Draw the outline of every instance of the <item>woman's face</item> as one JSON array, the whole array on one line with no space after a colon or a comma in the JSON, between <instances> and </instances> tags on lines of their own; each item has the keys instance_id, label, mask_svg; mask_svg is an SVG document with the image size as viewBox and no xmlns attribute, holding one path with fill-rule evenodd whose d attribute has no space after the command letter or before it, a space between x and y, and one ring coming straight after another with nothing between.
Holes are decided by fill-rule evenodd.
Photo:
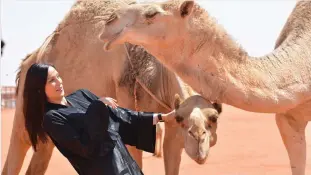
<instances>
[{"instance_id":1,"label":"woman's face","mask_svg":"<svg viewBox=\"0 0 311 175\"><path fill-rule=\"evenodd\" d=\"M47 81L45 87L45 92L49 101L56 101L61 100L64 96L64 91L61 77L60 77L58 72L51 66L48 69L48 74Z\"/></svg>"}]
</instances>

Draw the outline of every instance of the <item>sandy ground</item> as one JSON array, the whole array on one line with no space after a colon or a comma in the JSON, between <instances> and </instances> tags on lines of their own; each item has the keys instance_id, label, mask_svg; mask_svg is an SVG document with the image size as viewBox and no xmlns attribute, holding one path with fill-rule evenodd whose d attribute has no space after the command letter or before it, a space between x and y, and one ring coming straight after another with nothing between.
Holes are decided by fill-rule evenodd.
<instances>
[{"instance_id":1,"label":"sandy ground","mask_svg":"<svg viewBox=\"0 0 311 175\"><path fill-rule=\"evenodd\" d=\"M228 106L224 106L224 111L219 122L218 137L218 142L216 146L212 148L209 159L205 165L198 165L190 159L183 152L180 170L180 175L256 175L290 175L290 169L287 154L275 123L274 116L269 114L260 114L247 112ZM1 162L3 166L7 154L14 114L14 110L2 110L2 147ZM63 156L59 152L55 148L50 164L46 173L48 175L77 174ZM146 153L143 162L144 166L143 170L146 175L164 175L164 167L162 158L156 158ZM33 150L29 150L20 174L24 174L30 160ZM307 145L308 153L311 149L311 127L307 126ZM311 154L307 154L307 165L306 174L311 174Z\"/></svg>"}]
</instances>

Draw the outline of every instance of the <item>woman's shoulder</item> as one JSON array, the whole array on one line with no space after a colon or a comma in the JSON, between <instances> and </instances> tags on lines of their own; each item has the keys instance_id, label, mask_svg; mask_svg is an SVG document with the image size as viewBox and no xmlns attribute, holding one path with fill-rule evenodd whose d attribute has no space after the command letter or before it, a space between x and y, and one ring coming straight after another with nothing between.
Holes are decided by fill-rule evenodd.
<instances>
[{"instance_id":1,"label":"woman's shoulder","mask_svg":"<svg viewBox=\"0 0 311 175\"><path fill-rule=\"evenodd\" d=\"M85 88L76 90L66 96L70 96L80 94L93 94L87 89L83 89Z\"/></svg>"},{"instance_id":2,"label":"woman's shoulder","mask_svg":"<svg viewBox=\"0 0 311 175\"><path fill-rule=\"evenodd\" d=\"M42 124L43 128L48 128L52 126L59 125L63 125L68 122L68 120L65 114L64 116L59 110L52 109L48 111L47 111L44 116Z\"/></svg>"},{"instance_id":3,"label":"woman's shoulder","mask_svg":"<svg viewBox=\"0 0 311 175\"><path fill-rule=\"evenodd\" d=\"M80 89L79 89L75 91L68 95L67 96L67 97L78 96L83 97L87 96L94 100L95 99L99 98L93 93L89 90L84 88Z\"/></svg>"},{"instance_id":4,"label":"woman's shoulder","mask_svg":"<svg viewBox=\"0 0 311 175\"><path fill-rule=\"evenodd\" d=\"M44 124L46 123L54 120L55 116L57 116L57 113L55 109L50 109L52 110L49 110L45 113L43 121L43 125Z\"/></svg>"},{"instance_id":5,"label":"woman's shoulder","mask_svg":"<svg viewBox=\"0 0 311 175\"><path fill-rule=\"evenodd\" d=\"M45 118L50 118L58 114L57 109L52 109L48 110L45 114Z\"/></svg>"}]
</instances>

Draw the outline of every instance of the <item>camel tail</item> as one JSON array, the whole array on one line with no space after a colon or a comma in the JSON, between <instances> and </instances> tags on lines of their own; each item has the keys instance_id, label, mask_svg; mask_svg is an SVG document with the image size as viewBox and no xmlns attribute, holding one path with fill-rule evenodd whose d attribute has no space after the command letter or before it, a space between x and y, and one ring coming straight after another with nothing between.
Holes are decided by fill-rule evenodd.
<instances>
[{"instance_id":1,"label":"camel tail","mask_svg":"<svg viewBox=\"0 0 311 175\"><path fill-rule=\"evenodd\" d=\"M44 52L45 53L47 47L50 43L54 37L56 33L54 31L50 36L49 35L43 44L43 45L34 52L29 54L23 59L22 60L18 68L16 77L15 81L16 85L16 89L15 93L17 97L18 94L19 88L19 82L22 70L22 68L25 62L30 58L37 58L35 62L39 62L43 57Z\"/></svg>"}]
</instances>

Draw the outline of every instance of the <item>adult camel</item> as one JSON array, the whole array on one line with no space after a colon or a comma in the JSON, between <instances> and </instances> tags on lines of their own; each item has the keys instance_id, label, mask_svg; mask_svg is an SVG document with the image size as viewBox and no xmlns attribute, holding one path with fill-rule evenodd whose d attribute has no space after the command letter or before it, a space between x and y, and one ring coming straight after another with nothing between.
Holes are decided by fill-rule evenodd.
<instances>
[{"instance_id":1,"label":"adult camel","mask_svg":"<svg viewBox=\"0 0 311 175\"><path fill-rule=\"evenodd\" d=\"M175 107L175 94L179 94L181 100L176 98L177 113L189 124L183 128L169 124L165 124L164 153L165 170L167 175L178 175L181 153L184 146L188 155L199 163L205 163L210 147L216 144L217 137L216 132L217 124L216 120L221 110L221 106L204 99L172 72L167 69L141 47L130 44L119 46L114 52L108 53L102 50L102 45L98 37L105 23L101 21L106 19L117 7L134 2L129 0L125 1L100 0L90 1L81 0L76 2L55 30L37 50L27 56L22 62L17 77L17 102L9 150L2 174L7 175L17 175L20 171L27 151L31 145L24 124L24 117L22 109L23 103L23 95L25 76L28 69L34 62L47 62L55 65L64 81L65 92L68 94L80 88L86 88L100 96L109 96L117 99L120 106L136 110L135 103L139 110L148 111L167 112ZM54 146L50 140L47 144L39 144L38 151L34 153L26 173L28 175L40 175L44 174L48 166ZM142 168L142 152L133 147L129 147L131 154ZM151 93L146 92L140 85L144 85ZM137 78L143 84L135 84ZM185 101L181 105L179 101Z\"/></svg>"},{"instance_id":2,"label":"adult camel","mask_svg":"<svg viewBox=\"0 0 311 175\"><path fill-rule=\"evenodd\" d=\"M165 2L157 3L151 2L127 6L119 9L111 15L100 37L103 41L107 41L104 46L104 50L109 50L120 44L127 42L143 46L146 50L157 58L162 63L171 70L177 73L183 80L206 98L231 105L244 110L263 113L275 113L276 122L288 154L293 175L305 175L306 157L305 127L311 119L311 1L298 1L287 21L276 43L275 48L272 52L258 58L252 57L229 36L222 26L216 23L215 19L205 10L193 1L170 0Z\"/></svg>"}]
</instances>

